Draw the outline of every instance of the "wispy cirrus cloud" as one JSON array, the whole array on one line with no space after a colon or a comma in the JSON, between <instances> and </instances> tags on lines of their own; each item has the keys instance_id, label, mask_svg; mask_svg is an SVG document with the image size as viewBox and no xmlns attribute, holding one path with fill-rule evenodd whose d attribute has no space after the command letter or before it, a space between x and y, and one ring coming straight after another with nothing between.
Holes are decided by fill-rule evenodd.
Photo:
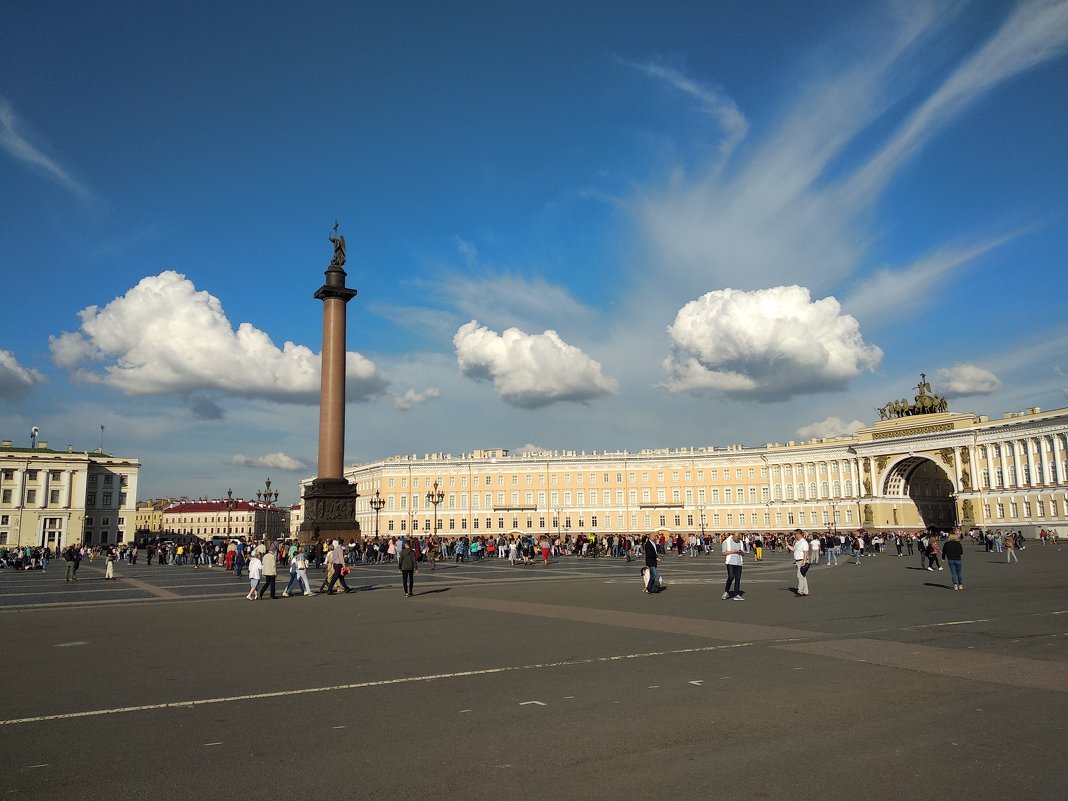
<instances>
[{"instance_id":1,"label":"wispy cirrus cloud","mask_svg":"<svg viewBox=\"0 0 1068 801\"><path fill-rule=\"evenodd\" d=\"M877 325L901 318L902 314L922 310L927 302L937 295L936 290L949 279L959 268L1016 237L1019 231L969 245L957 247L946 247L926 255L904 268L879 270L860 281L842 305L866 325Z\"/></svg>"},{"instance_id":2,"label":"wispy cirrus cloud","mask_svg":"<svg viewBox=\"0 0 1068 801\"><path fill-rule=\"evenodd\" d=\"M86 185L79 181L64 167L57 161L46 154L40 145L31 141L33 137L8 100L0 95L0 147L16 160L40 170L83 201L95 200L95 195Z\"/></svg>"},{"instance_id":3,"label":"wispy cirrus cloud","mask_svg":"<svg viewBox=\"0 0 1068 801\"><path fill-rule=\"evenodd\" d=\"M735 101L720 89L706 86L688 76L683 72L655 62L636 63L626 61L622 62L636 69L697 101L701 110L717 121L722 135L719 145L720 164L725 163L738 145L745 137L749 129L749 123Z\"/></svg>"},{"instance_id":4,"label":"wispy cirrus cloud","mask_svg":"<svg viewBox=\"0 0 1068 801\"><path fill-rule=\"evenodd\" d=\"M1009 12L999 29L971 56L962 61L927 96L912 107L886 140L872 140L872 125L903 104L923 67L919 55L960 12L961 4L940 3L889 4L898 11L881 20L876 33L865 33L865 48L848 64L835 63L824 77L812 76L780 123L725 171L717 162L697 171L676 170L664 185L639 189L630 200L630 208L658 278L668 275L691 296L711 288L732 287L746 289L797 283L822 292L867 270L865 259L876 233L870 228L874 206L891 179L926 143L992 89L1031 68L1063 54L1068 38L1068 2L1042 0L1022 3ZM672 75L679 86L691 85L694 96L702 94L696 79Z\"/></svg>"}]
</instances>

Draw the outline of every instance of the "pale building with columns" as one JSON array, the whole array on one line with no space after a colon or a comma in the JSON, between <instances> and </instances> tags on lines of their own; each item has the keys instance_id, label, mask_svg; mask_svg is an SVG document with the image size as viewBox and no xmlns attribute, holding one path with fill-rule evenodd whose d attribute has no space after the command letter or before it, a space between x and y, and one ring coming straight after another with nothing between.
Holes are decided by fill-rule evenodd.
<instances>
[{"instance_id":1,"label":"pale building with columns","mask_svg":"<svg viewBox=\"0 0 1068 801\"><path fill-rule=\"evenodd\" d=\"M1053 528L1068 535L1068 408L1044 412L1033 408L994 420L975 414L944 411L945 401L923 413L914 410L930 398L922 389L916 404L882 410L884 418L850 436L750 447L738 445L595 452L556 451L516 454L500 449L463 453L395 456L345 469L345 477L358 488L356 520L364 537L375 533L376 513L369 503L377 490L385 502L376 519L383 537L435 530L442 536L620 534L747 531L778 532L794 529L894 531L952 527Z\"/></svg>"},{"instance_id":2,"label":"pale building with columns","mask_svg":"<svg viewBox=\"0 0 1068 801\"><path fill-rule=\"evenodd\" d=\"M73 544L101 545L132 540L135 527L137 483L140 465L137 459L112 456L101 452L52 451L44 441L31 448L14 447L9 439L0 442L0 547L9 546L27 547L47 546L54 550Z\"/></svg>"}]
</instances>

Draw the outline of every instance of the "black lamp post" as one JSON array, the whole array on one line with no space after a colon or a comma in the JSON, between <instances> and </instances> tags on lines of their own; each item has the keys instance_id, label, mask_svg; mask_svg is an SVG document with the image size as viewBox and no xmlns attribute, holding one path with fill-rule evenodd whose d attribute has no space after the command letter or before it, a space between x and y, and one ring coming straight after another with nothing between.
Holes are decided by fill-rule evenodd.
<instances>
[{"instance_id":1,"label":"black lamp post","mask_svg":"<svg viewBox=\"0 0 1068 801\"><path fill-rule=\"evenodd\" d=\"M227 539L229 540L231 536L231 516L232 510L237 503L232 496L232 488L228 488L226 500L224 502L227 508Z\"/></svg>"},{"instance_id":2,"label":"black lamp post","mask_svg":"<svg viewBox=\"0 0 1068 801\"><path fill-rule=\"evenodd\" d=\"M265 542L268 538L269 516L269 510L271 506L279 497L279 492L276 490L272 492L271 487L271 480L267 477L264 490L256 490L257 499L263 503L265 517L263 534Z\"/></svg>"},{"instance_id":3,"label":"black lamp post","mask_svg":"<svg viewBox=\"0 0 1068 801\"><path fill-rule=\"evenodd\" d=\"M379 490L377 488L370 501L370 506L375 513L375 537L378 538L379 534L379 516L380 512L384 507L386 503L385 499L381 497Z\"/></svg>"},{"instance_id":4,"label":"black lamp post","mask_svg":"<svg viewBox=\"0 0 1068 801\"><path fill-rule=\"evenodd\" d=\"M430 491L427 492L426 497L427 501L433 505L433 537L438 535L438 528L437 507L444 499L444 495L443 491L439 490L439 486L437 480L435 480Z\"/></svg>"}]
</instances>

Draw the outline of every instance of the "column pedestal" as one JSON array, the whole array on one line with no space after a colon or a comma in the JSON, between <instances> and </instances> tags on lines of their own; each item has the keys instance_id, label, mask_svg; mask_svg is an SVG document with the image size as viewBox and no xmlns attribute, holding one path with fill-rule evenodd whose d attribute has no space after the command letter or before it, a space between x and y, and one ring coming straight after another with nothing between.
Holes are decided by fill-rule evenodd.
<instances>
[{"instance_id":1,"label":"column pedestal","mask_svg":"<svg viewBox=\"0 0 1068 801\"><path fill-rule=\"evenodd\" d=\"M356 487L343 478L317 478L306 486L302 502L304 519L300 528L298 539L302 543L312 542L317 540L324 543L336 539L346 542L359 538L361 534L360 528L355 519L357 492Z\"/></svg>"}]
</instances>

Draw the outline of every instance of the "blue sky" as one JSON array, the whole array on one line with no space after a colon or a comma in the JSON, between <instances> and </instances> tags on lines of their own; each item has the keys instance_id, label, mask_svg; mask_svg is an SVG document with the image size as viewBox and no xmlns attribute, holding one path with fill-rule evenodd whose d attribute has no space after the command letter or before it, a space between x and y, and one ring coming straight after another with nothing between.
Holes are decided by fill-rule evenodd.
<instances>
[{"instance_id":1,"label":"blue sky","mask_svg":"<svg viewBox=\"0 0 1068 801\"><path fill-rule=\"evenodd\" d=\"M348 243L350 371L346 461L490 447L596 450L779 442L848 432L877 418L874 408L908 393L922 370L956 410L999 416L1016 408L1068 406L1068 190L1068 2L772 2L310 3L43 3L11 1L0 14L0 241L4 306L0 343L0 435L26 445L32 425L55 448L104 448L143 461L139 496L252 494L269 474L285 502L297 501L298 480L315 473L321 306L313 297L332 252L327 236L336 218Z\"/></svg>"}]
</instances>

